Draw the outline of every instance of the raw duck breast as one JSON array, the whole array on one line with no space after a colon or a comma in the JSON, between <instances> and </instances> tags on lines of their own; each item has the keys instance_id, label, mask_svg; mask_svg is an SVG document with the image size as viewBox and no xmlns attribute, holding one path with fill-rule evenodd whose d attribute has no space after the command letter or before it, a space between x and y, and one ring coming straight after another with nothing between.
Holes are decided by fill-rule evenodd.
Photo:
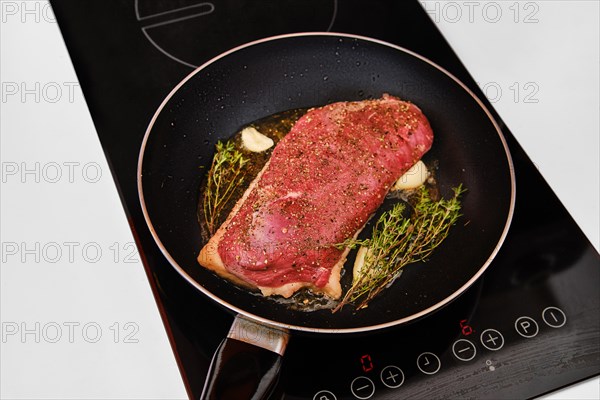
<instances>
[{"instance_id":1,"label":"raw duck breast","mask_svg":"<svg viewBox=\"0 0 600 400\"><path fill-rule=\"evenodd\" d=\"M306 287L335 299L341 297L340 272L349 250L341 250L333 246L357 235L369 218L382 203L391 186L431 148L433 133L429 123L420 109L413 104L389 95L383 95L381 99L352 102L340 102L312 109L299 119L288 134L274 148L271 158L235 205L227 219L200 252L198 260L201 265L239 285L260 290L265 296L272 295L290 296L300 289Z\"/></svg>"}]
</instances>

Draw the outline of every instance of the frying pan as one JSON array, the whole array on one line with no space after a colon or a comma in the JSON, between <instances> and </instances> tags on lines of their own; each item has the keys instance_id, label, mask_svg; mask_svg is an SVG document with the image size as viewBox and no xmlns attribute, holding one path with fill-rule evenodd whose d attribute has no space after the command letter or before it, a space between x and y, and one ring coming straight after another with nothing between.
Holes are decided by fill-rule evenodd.
<instances>
[{"instance_id":1,"label":"frying pan","mask_svg":"<svg viewBox=\"0 0 600 400\"><path fill-rule=\"evenodd\" d=\"M324 333L354 333L380 329L413 321L447 304L463 292L483 273L498 251L507 233L514 207L515 181L509 150L498 126L484 106L470 90L445 70L411 51L374 39L344 34L305 33L273 37L249 43L226 52L198 68L173 89L152 118L142 143L138 167L138 188L144 216L154 239L169 262L195 288L236 315L231 331L213 359L202 398L265 398L273 387L290 331ZM280 111L323 105L333 102L379 98L385 92L417 104L429 119L435 135L433 147L424 158L427 163L437 163L436 177L441 194L448 198L452 188L462 183L468 191L463 200L462 217L444 242L423 265L407 266L400 278L365 309L357 311L349 305L333 315L330 310L304 312L236 287L198 265L196 258L203 245L197 214L200 184L211 163L216 142L227 138L248 123ZM348 286L351 273L347 273L341 284Z\"/></svg>"}]
</instances>

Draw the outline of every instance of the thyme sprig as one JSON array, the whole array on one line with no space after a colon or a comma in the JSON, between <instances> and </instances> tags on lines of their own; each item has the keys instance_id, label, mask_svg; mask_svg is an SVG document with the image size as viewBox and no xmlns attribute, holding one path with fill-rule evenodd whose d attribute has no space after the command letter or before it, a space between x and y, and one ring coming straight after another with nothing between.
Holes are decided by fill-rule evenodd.
<instances>
[{"instance_id":1,"label":"thyme sprig","mask_svg":"<svg viewBox=\"0 0 600 400\"><path fill-rule=\"evenodd\" d=\"M244 182L243 168L248 160L244 158L241 152L235 149L233 141L224 142L219 141L216 145L216 152L213 159L211 167L208 173L206 188L204 192L203 205L204 216L207 227L211 235L215 233L221 212L223 208L228 202L238 186Z\"/></svg>"},{"instance_id":2,"label":"thyme sprig","mask_svg":"<svg viewBox=\"0 0 600 400\"><path fill-rule=\"evenodd\" d=\"M369 302L383 290L391 285L400 274L403 267L409 264L426 260L448 235L451 226L455 224L460 215L461 206L460 197L466 190L460 185L453 189L454 195L448 200L441 199L437 201L432 200L429 192L423 185L419 190L410 217L405 216L405 207L404 203L398 203L389 211L383 213L379 218L374 226L371 238L363 240L350 239L337 246L341 248L354 248L362 246L367 248L362 268L355 275L351 286L333 312L340 310L343 306L349 303L355 303L358 310L367 307Z\"/></svg>"}]
</instances>

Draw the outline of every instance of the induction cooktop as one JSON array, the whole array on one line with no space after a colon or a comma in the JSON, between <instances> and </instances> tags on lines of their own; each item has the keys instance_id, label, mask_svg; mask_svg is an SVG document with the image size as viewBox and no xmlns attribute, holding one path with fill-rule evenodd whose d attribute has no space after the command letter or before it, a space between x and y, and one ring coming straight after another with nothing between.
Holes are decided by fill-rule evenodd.
<instances>
[{"instance_id":1,"label":"induction cooktop","mask_svg":"<svg viewBox=\"0 0 600 400\"><path fill-rule=\"evenodd\" d=\"M361 335L294 335L286 351L280 380L272 398L298 400L433 398L480 398L498 399L531 398L600 374L600 296L597 284L600 280L599 256L526 155L431 20L417 1L369 0L369 7L364 7L365 0L283 0L275 2L166 0L77 1L55 0L51 2L118 189L189 397L199 398L213 353L228 331L234 316L195 291L169 264L155 244L145 224L139 204L136 181L137 154L148 123L167 93L197 66L230 48L264 37L301 31L330 31L364 35L399 45L431 59L459 78L487 105L500 125L512 154L518 188L513 222L503 247L484 275L459 298L437 312L408 325Z\"/></svg>"}]
</instances>

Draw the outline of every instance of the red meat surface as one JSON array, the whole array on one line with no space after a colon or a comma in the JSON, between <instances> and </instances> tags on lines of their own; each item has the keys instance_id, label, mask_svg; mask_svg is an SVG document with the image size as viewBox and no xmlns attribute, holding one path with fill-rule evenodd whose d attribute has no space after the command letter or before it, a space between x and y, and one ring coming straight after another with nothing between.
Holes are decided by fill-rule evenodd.
<instances>
[{"instance_id":1,"label":"red meat surface","mask_svg":"<svg viewBox=\"0 0 600 400\"><path fill-rule=\"evenodd\" d=\"M339 102L311 110L298 120L289 133L275 146L270 160L235 207L227 220L211 240L199 258L201 264L223 275L248 286L260 288L266 294L281 294L287 297L300 287L308 287L339 298L339 270L348 252L333 246L355 236L382 203L390 187L430 149L433 139L433 132L424 114L413 104L385 94L381 99L356 102ZM210 246L217 249L218 257L208 256ZM337 273L337 282L331 279L332 271ZM280 291L276 288L287 286L287 290Z\"/></svg>"}]
</instances>

